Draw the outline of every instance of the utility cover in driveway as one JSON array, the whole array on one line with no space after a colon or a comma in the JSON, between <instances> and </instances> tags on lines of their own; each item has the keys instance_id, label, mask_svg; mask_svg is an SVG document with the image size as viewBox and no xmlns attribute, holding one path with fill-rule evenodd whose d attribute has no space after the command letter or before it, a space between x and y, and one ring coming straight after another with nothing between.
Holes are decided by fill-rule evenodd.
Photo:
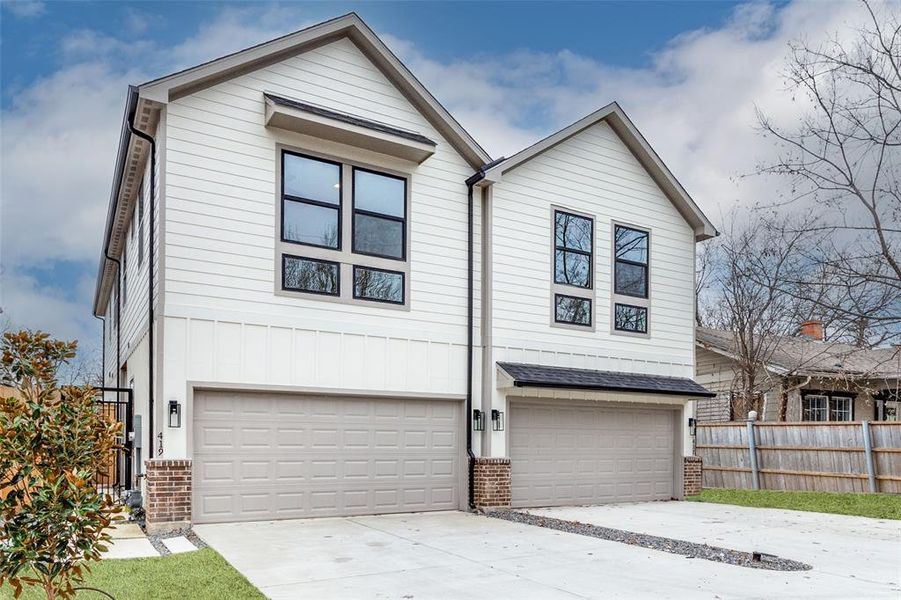
<instances>
[{"instance_id":1,"label":"utility cover in driveway","mask_svg":"<svg viewBox=\"0 0 901 600\"><path fill-rule=\"evenodd\" d=\"M673 497L674 478L674 411L654 408L624 408L599 405L563 404L550 399L537 403L513 400L509 420L510 442L512 506L517 507L530 507L593 504L633 501L668 500Z\"/></svg>"},{"instance_id":2,"label":"utility cover in driveway","mask_svg":"<svg viewBox=\"0 0 901 600\"><path fill-rule=\"evenodd\" d=\"M460 406L458 402L375 398L338 398L238 392L197 392L194 403L194 522L203 523L458 509L459 447L458 440Z\"/></svg>"}]
</instances>

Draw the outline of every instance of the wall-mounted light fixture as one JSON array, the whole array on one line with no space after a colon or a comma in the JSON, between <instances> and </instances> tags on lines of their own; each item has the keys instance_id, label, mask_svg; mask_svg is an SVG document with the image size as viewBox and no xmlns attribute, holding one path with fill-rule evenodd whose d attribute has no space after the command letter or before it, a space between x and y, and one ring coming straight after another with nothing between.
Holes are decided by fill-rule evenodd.
<instances>
[{"instance_id":1,"label":"wall-mounted light fixture","mask_svg":"<svg viewBox=\"0 0 901 600\"><path fill-rule=\"evenodd\" d=\"M474 409L472 418L473 428L474 431L484 431L484 412L478 409Z\"/></svg>"},{"instance_id":2,"label":"wall-mounted light fixture","mask_svg":"<svg viewBox=\"0 0 901 600\"><path fill-rule=\"evenodd\" d=\"M181 404L174 400L170 400L168 404L168 426L171 428L179 428L181 425Z\"/></svg>"},{"instance_id":3,"label":"wall-mounted light fixture","mask_svg":"<svg viewBox=\"0 0 901 600\"><path fill-rule=\"evenodd\" d=\"M492 409L491 413L492 427L493 431L504 431L504 413L496 409Z\"/></svg>"},{"instance_id":4,"label":"wall-mounted light fixture","mask_svg":"<svg viewBox=\"0 0 901 600\"><path fill-rule=\"evenodd\" d=\"M688 421L689 432L690 436L695 436L696 434L697 421L696 418L689 418Z\"/></svg>"}]
</instances>

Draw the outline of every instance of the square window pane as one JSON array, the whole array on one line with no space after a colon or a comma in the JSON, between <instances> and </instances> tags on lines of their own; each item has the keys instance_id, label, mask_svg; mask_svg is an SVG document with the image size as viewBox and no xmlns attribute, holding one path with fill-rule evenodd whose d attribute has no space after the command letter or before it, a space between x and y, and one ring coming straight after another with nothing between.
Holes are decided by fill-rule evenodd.
<instances>
[{"instance_id":1,"label":"square window pane","mask_svg":"<svg viewBox=\"0 0 901 600\"><path fill-rule=\"evenodd\" d=\"M555 212L555 246L571 249L581 250L585 252L592 252L592 220L588 218L578 216L562 212Z\"/></svg>"},{"instance_id":2,"label":"square window pane","mask_svg":"<svg viewBox=\"0 0 901 600\"><path fill-rule=\"evenodd\" d=\"M402 304L404 300L404 274L399 272L392 272L354 266L354 297Z\"/></svg>"},{"instance_id":3,"label":"square window pane","mask_svg":"<svg viewBox=\"0 0 901 600\"><path fill-rule=\"evenodd\" d=\"M405 216L405 180L397 178L369 172L364 170L354 169L354 208L402 218Z\"/></svg>"},{"instance_id":4,"label":"square window pane","mask_svg":"<svg viewBox=\"0 0 901 600\"><path fill-rule=\"evenodd\" d=\"M590 256L583 254L561 250L555 250L555 283L572 285L587 288L591 288L591 263Z\"/></svg>"},{"instance_id":5,"label":"square window pane","mask_svg":"<svg viewBox=\"0 0 901 600\"><path fill-rule=\"evenodd\" d=\"M621 304L615 304L614 326L616 330L623 331L643 333L647 333L647 316L648 312L647 308Z\"/></svg>"},{"instance_id":6,"label":"square window pane","mask_svg":"<svg viewBox=\"0 0 901 600\"><path fill-rule=\"evenodd\" d=\"M830 421L851 421L851 398L847 397L832 397L830 411Z\"/></svg>"},{"instance_id":7,"label":"square window pane","mask_svg":"<svg viewBox=\"0 0 901 600\"><path fill-rule=\"evenodd\" d=\"M827 397L820 395L809 395L802 398L802 420L807 421L827 421Z\"/></svg>"},{"instance_id":8,"label":"square window pane","mask_svg":"<svg viewBox=\"0 0 901 600\"><path fill-rule=\"evenodd\" d=\"M647 298L646 271L647 273L647 266L634 265L630 263L616 262L615 267L615 293Z\"/></svg>"},{"instance_id":9,"label":"square window pane","mask_svg":"<svg viewBox=\"0 0 901 600\"><path fill-rule=\"evenodd\" d=\"M332 204L337 206L340 202L340 166L332 163L285 153L283 164L283 193L289 195Z\"/></svg>"},{"instance_id":10,"label":"square window pane","mask_svg":"<svg viewBox=\"0 0 901 600\"><path fill-rule=\"evenodd\" d=\"M590 326L591 324L591 300L587 299L560 295L557 295L555 301L555 320L559 322Z\"/></svg>"},{"instance_id":11,"label":"square window pane","mask_svg":"<svg viewBox=\"0 0 901 600\"><path fill-rule=\"evenodd\" d=\"M620 226L616 226L615 232L616 258L644 264L648 263L648 233Z\"/></svg>"},{"instance_id":12,"label":"square window pane","mask_svg":"<svg viewBox=\"0 0 901 600\"><path fill-rule=\"evenodd\" d=\"M339 213L338 209L288 200L283 201L283 240L297 242L332 248L339 248L339 237L338 233Z\"/></svg>"},{"instance_id":13,"label":"square window pane","mask_svg":"<svg viewBox=\"0 0 901 600\"><path fill-rule=\"evenodd\" d=\"M295 257L284 255L283 260L283 287L286 289L304 291L332 295L339 295L339 265L335 263Z\"/></svg>"},{"instance_id":14,"label":"square window pane","mask_svg":"<svg viewBox=\"0 0 901 600\"><path fill-rule=\"evenodd\" d=\"M354 215L354 252L362 253L394 258L402 259L404 255L403 242L404 234L402 222L367 215L358 214Z\"/></svg>"}]
</instances>

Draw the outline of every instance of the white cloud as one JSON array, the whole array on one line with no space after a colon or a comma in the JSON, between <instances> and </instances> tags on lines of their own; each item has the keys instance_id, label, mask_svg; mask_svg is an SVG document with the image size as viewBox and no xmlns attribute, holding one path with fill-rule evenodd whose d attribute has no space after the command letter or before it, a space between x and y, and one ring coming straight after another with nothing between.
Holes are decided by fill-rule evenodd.
<instances>
[{"instance_id":1,"label":"white cloud","mask_svg":"<svg viewBox=\"0 0 901 600\"><path fill-rule=\"evenodd\" d=\"M722 28L688 32L672 40L646 68L622 68L562 48L556 52L515 51L442 62L397 35L403 32L380 31L387 43L492 155L510 154L607 103L617 99L681 181L715 221L735 202L750 203L774 194L782 183L734 179L774 153L771 145L753 132L755 104L779 118L791 117L799 108L782 88L780 77L787 41L803 35L816 41L857 21L864 14L857 3L794 3L778 8L762 3L743 4ZM0 158L3 205L3 260L7 270L5 303L16 318L64 327L63 318L84 326L90 310L90 293L72 302L18 273L27 266L62 259L82 261L88 266L85 279L93 284L127 84L141 81L270 39L308 24L303 14L293 7L274 6L262 9L228 8L189 39L165 48L148 39L121 40L89 31L78 31L61 41L62 68L18 93L11 108L3 111ZM141 17L130 24L131 34L141 34Z\"/></svg>"},{"instance_id":2,"label":"white cloud","mask_svg":"<svg viewBox=\"0 0 901 600\"><path fill-rule=\"evenodd\" d=\"M2 7L18 18L31 18L39 16L45 12L46 6L44 2L36 0L3 0Z\"/></svg>"}]
</instances>

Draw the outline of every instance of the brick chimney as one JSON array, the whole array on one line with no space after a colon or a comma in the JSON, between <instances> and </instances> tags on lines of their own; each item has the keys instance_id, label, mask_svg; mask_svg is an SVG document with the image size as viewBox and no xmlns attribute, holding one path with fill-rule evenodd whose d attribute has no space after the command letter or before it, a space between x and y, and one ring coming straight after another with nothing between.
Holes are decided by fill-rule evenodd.
<instances>
[{"instance_id":1,"label":"brick chimney","mask_svg":"<svg viewBox=\"0 0 901 600\"><path fill-rule=\"evenodd\" d=\"M824 341L824 334L823 321L816 319L811 319L805 321L800 324L799 331L800 334L816 341Z\"/></svg>"}]
</instances>

